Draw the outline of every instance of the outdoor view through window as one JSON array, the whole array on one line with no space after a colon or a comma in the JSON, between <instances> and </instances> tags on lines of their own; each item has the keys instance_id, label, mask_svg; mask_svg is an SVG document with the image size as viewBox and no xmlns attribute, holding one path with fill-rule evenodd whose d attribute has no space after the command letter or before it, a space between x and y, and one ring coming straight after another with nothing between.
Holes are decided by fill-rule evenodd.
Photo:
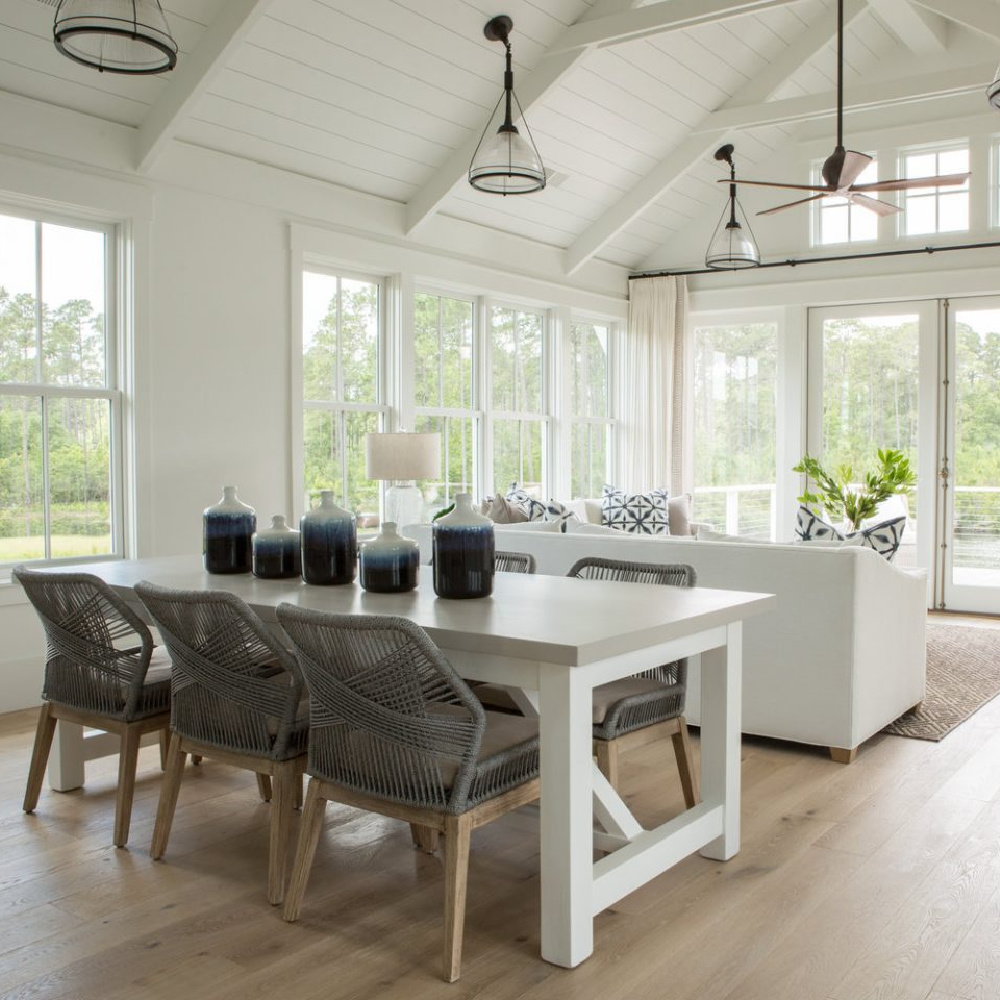
<instances>
[{"instance_id":1,"label":"outdoor view through window","mask_svg":"<svg viewBox=\"0 0 1000 1000\"><path fill-rule=\"evenodd\" d=\"M103 228L59 224L27 218L0 215L0 565L35 559L83 557L120 551L113 528L117 520L113 492L113 434L118 425L118 395L113 381L115 367L108 335L107 249L109 233Z\"/></svg>"}]
</instances>

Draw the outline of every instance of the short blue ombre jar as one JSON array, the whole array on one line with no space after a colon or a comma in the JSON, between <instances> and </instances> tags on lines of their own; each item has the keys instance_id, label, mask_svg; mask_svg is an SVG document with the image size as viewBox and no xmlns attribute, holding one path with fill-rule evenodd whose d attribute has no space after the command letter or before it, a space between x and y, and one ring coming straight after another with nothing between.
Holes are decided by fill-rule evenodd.
<instances>
[{"instance_id":1,"label":"short blue ombre jar","mask_svg":"<svg viewBox=\"0 0 1000 1000\"><path fill-rule=\"evenodd\" d=\"M400 535L394 522L384 522L377 538L360 545L360 584L367 591L378 593L401 593L411 591L417 586L419 573L419 547L416 541Z\"/></svg>"},{"instance_id":2,"label":"short blue ombre jar","mask_svg":"<svg viewBox=\"0 0 1000 1000\"><path fill-rule=\"evenodd\" d=\"M256 532L253 537L253 572L256 577L263 579L281 579L300 576L301 569L300 532L287 526L284 516L277 515L272 518L271 527Z\"/></svg>"},{"instance_id":3,"label":"short blue ombre jar","mask_svg":"<svg viewBox=\"0 0 1000 1000\"><path fill-rule=\"evenodd\" d=\"M455 509L433 523L433 575L435 592L440 598L465 599L486 597L492 594L495 565L495 546L493 522L473 510L471 494L461 493L455 495Z\"/></svg>"},{"instance_id":4,"label":"short blue ombre jar","mask_svg":"<svg viewBox=\"0 0 1000 1000\"><path fill-rule=\"evenodd\" d=\"M205 509L203 513L203 552L206 572L214 574L233 574L250 572L252 567L252 538L256 528L255 509L237 499L235 486L224 486L224 497L216 504Z\"/></svg>"},{"instance_id":5,"label":"short blue ombre jar","mask_svg":"<svg viewBox=\"0 0 1000 1000\"><path fill-rule=\"evenodd\" d=\"M341 585L353 582L357 568L358 556L356 521L354 515L337 505L332 491L322 491L319 506L309 511L300 519L301 563L302 578L309 585Z\"/></svg>"}]
</instances>

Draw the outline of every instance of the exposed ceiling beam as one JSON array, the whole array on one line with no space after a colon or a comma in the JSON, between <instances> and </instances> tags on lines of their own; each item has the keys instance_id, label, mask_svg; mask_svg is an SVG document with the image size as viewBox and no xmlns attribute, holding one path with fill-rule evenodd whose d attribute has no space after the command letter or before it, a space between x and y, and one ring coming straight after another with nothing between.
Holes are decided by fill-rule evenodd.
<instances>
[{"instance_id":1,"label":"exposed ceiling beam","mask_svg":"<svg viewBox=\"0 0 1000 1000\"><path fill-rule=\"evenodd\" d=\"M796 2L796 0L660 0L660 2L626 11L576 23L563 32L549 51L556 52L618 44L647 36L725 20Z\"/></svg>"},{"instance_id":2,"label":"exposed ceiling beam","mask_svg":"<svg viewBox=\"0 0 1000 1000\"><path fill-rule=\"evenodd\" d=\"M947 47L947 21L939 15L923 8L912 5L908 0L869 0L870 5L884 23L906 47L916 54L923 55L941 52Z\"/></svg>"},{"instance_id":3,"label":"exposed ceiling beam","mask_svg":"<svg viewBox=\"0 0 1000 1000\"><path fill-rule=\"evenodd\" d=\"M623 9L622 0L600 0L581 21L565 29L550 47L537 67L517 82L517 96L525 115L578 61L589 48L654 33L676 30L698 23L724 19L771 7L788 5L799 0L666 0L643 7L635 7L636 0ZM479 141L479 134L474 134L449 157L407 204L405 230L408 235L425 223L452 190L465 176ZM601 25L596 31L589 28L590 24Z\"/></svg>"},{"instance_id":4,"label":"exposed ceiling beam","mask_svg":"<svg viewBox=\"0 0 1000 1000\"><path fill-rule=\"evenodd\" d=\"M708 125L714 116L710 112L698 126L699 132L688 137L635 186L591 224L566 250L565 270L570 275L599 251L674 184L724 136L726 126L720 125L713 129ZM799 68L830 42L835 35L835 25L830 18L813 24L761 70L724 108L737 107L737 101L754 105L766 99ZM865 8L865 0L845 0L845 24L851 23Z\"/></svg>"},{"instance_id":5,"label":"exposed ceiling beam","mask_svg":"<svg viewBox=\"0 0 1000 1000\"><path fill-rule=\"evenodd\" d=\"M1000 7L990 0L912 0L921 7L938 14L950 20L995 39L1000 39Z\"/></svg>"},{"instance_id":6,"label":"exposed ceiling beam","mask_svg":"<svg viewBox=\"0 0 1000 1000\"><path fill-rule=\"evenodd\" d=\"M925 101L958 94L981 91L985 81L992 77L995 66L985 64L976 66L854 86L845 94L844 111L852 111ZM836 114L836 92L823 93L718 110L707 117L694 131L736 130L795 123L817 118L832 117Z\"/></svg>"},{"instance_id":7,"label":"exposed ceiling beam","mask_svg":"<svg viewBox=\"0 0 1000 1000\"><path fill-rule=\"evenodd\" d=\"M147 172L163 148L177 132L194 106L224 67L229 55L242 41L270 4L271 0L229 0L218 7L218 15L207 28L193 51L180 62L164 92L149 110L136 135L136 167L141 172Z\"/></svg>"}]
</instances>

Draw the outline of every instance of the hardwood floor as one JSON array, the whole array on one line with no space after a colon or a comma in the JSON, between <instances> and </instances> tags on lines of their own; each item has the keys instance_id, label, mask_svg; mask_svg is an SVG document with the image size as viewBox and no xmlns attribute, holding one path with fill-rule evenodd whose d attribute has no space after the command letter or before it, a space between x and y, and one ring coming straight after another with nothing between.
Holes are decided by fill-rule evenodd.
<instances>
[{"instance_id":1,"label":"hardwood floor","mask_svg":"<svg viewBox=\"0 0 1000 1000\"><path fill-rule=\"evenodd\" d=\"M20 812L36 713L0 715L0 998L247 1000L256 997L337 1000L463 998L499 1000L644 1000L995 1000L1000 988L1000 698L937 745L881 735L864 746L851 766L833 764L825 752L755 739L744 742L743 851L727 864L692 857L597 918L595 955L575 971L558 970L539 959L538 840L535 817L515 814L474 833L462 980L450 987L439 980L444 882L441 858L413 849L408 826L331 804L299 923L286 925L266 899L269 805L260 802L252 776L207 761L185 776L167 856L159 863L147 857L161 775L157 750L142 750L128 850L110 844L116 770L115 758L89 764L87 788L64 796L44 788L35 816ZM637 749L622 760L623 789L640 818L661 819L683 807L671 748L666 743Z\"/></svg>"}]
</instances>

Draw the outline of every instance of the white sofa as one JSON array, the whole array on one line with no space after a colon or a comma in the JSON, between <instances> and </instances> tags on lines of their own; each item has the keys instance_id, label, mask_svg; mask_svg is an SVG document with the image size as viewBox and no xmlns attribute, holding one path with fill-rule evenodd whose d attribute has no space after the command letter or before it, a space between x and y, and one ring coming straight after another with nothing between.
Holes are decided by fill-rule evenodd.
<instances>
[{"instance_id":1,"label":"white sofa","mask_svg":"<svg viewBox=\"0 0 1000 1000\"><path fill-rule=\"evenodd\" d=\"M859 745L925 697L925 577L921 571L899 570L869 548L700 541L690 537L610 535L518 529L516 525L497 531L497 549L528 552L535 557L539 574L564 575L579 557L592 556L649 562L688 563L696 569L698 585L777 594L776 611L750 619L744 625L743 732L828 747L835 760L850 760ZM699 719L700 689L697 665L692 666L686 715L693 724ZM425 563L431 555L430 526L413 526L406 531L419 541Z\"/></svg>"}]
</instances>

